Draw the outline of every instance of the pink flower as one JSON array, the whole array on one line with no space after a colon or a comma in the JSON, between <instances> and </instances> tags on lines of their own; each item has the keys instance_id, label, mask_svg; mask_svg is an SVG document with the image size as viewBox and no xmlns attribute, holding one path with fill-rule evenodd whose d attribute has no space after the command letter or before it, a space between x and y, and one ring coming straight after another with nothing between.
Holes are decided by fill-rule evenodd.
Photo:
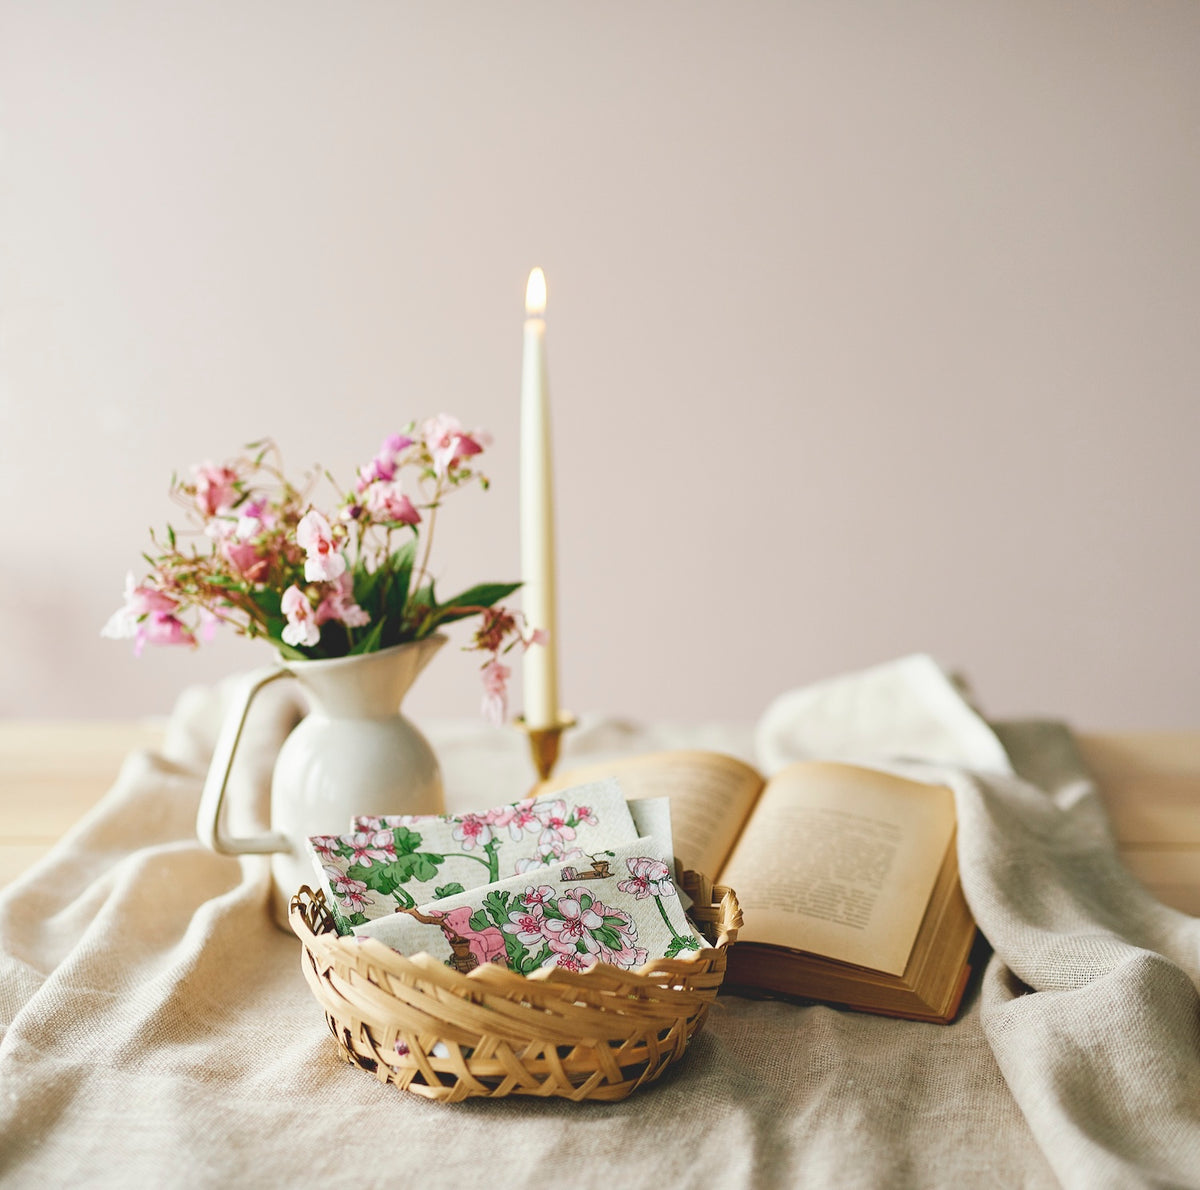
<instances>
[{"instance_id":1,"label":"pink flower","mask_svg":"<svg viewBox=\"0 0 1200 1190\"><path fill-rule=\"evenodd\" d=\"M667 865L660 860L649 857L639 857L626 859L627 866L631 874L631 879L617 883L618 890L632 894L639 900L651 895L655 897L675 896L675 890Z\"/></svg>"},{"instance_id":2,"label":"pink flower","mask_svg":"<svg viewBox=\"0 0 1200 1190\"><path fill-rule=\"evenodd\" d=\"M238 497L236 486L238 475L233 469L223 466L218 467L207 461L193 467L192 471L195 478L196 500L201 512L207 517L213 517L230 510Z\"/></svg>"},{"instance_id":3,"label":"pink flower","mask_svg":"<svg viewBox=\"0 0 1200 1190\"><path fill-rule=\"evenodd\" d=\"M448 414L443 413L434 418L426 420L422 426L422 437L433 459L435 472L439 476L445 476L461 459L481 453L491 438L484 432L479 430L467 435L458 419Z\"/></svg>"},{"instance_id":4,"label":"pink flower","mask_svg":"<svg viewBox=\"0 0 1200 1190\"><path fill-rule=\"evenodd\" d=\"M519 899L522 904L530 908L543 906L553 899L555 890L552 886L542 885L535 887L529 885Z\"/></svg>"},{"instance_id":5,"label":"pink flower","mask_svg":"<svg viewBox=\"0 0 1200 1190\"><path fill-rule=\"evenodd\" d=\"M274 526L277 518L269 510L268 500L260 497L244 504L239 511L239 517L236 527L237 536L245 541Z\"/></svg>"},{"instance_id":6,"label":"pink flower","mask_svg":"<svg viewBox=\"0 0 1200 1190\"><path fill-rule=\"evenodd\" d=\"M541 964L542 969L556 967L576 972L582 972L596 965L598 961L597 957L591 953L584 953L556 951L552 950Z\"/></svg>"},{"instance_id":7,"label":"pink flower","mask_svg":"<svg viewBox=\"0 0 1200 1190\"><path fill-rule=\"evenodd\" d=\"M331 889L343 908L351 913L363 912L374 900L367 894L367 886L364 882L351 878L331 867L325 867L324 870L329 879Z\"/></svg>"},{"instance_id":8,"label":"pink flower","mask_svg":"<svg viewBox=\"0 0 1200 1190\"><path fill-rule=\"evenodd\" d=\"M394 479L400 456L415 441L410 437L398 434L393 434L386 437L376 456L371 462L359 470L359 478L356 486L360 493L364 491L372 484L380 480L389 482Z\"/></svg>"},{"instance_id":9,"label":"pink flower","mask_svg":"<svg viewBox=\"0 0 1200 1190\"><path fill-rule=\"evenodd\" d=\"M463 850L472 850L477 844L486 845L492 841L493 835L490 825L485 822L483 818L475 814L465 814L453 832L453 838L462 844Z\"/></svg>"},{"instance_id":10,"label":"pink flower","mask_svg":"<svg viewBox=\"0 0 1200 1190\"><path fill-rule=\"evenodd\" d=\"M547 942L544 930L545 920L543 907L539 904L528 908L519 908L510 912L508 922L501 927L503 932L514 935L524 946L532 951L539 949Z\"/></svg>"},{"instance_id":11,"label":"pink flower","mask_svg":"<svg viewBox=\"0 0 1200 1190\"><path fill-rule=\"evenodd\" d=\"M547 643L549 636L548 631L543 628L537 628L530 633L529 637L524 640L524 649L526 650L534 645L543 646Z\"/></svg>"},{"instance_id":12,"label":"pink flower","mask_svg":"<svg viewBox=\"0 0 1200 1190\"><path fill-rule=\"evenodd\" d=\"M484 716L495 726L503 725L507 713L507 682L511 674L511 670L494 657L482 669L484 692L482 707Z\"/></svg>"},{"instance_id":13,"label":"pink flower","mask_svg":"<svg viewBox=\"0 0 1200 1190\"><path fill-rule=\"evenodd\" d=\"M365 503L375 520L416 526L421 520L420 514L410 500L401 490L399 483L374 483L367 491Z\"/></svg>"},{"instance_id":14,"label":"pink flower","mask_svg":"<svg viewBox=\"0 0 1200 1190\"><path fill-rule=\"evenodd\" d=\"M575 806L574 815L577 824L597 825L598 820L593 810L589 806L583 805Z\"/></svg>"},{"instance_id":15,"label":"pink flower","mask_svg":"<svg viewBox=\"0 0 1200 1190\"><path fill-rule=\"evenodd\" d=\"M375 861L390 862L396 859L393 836L390 831L366 832L354 832L344 840L352 852L348 863L365 867L371 867Z\"/></svg>"},{"instance_id":16,"label":"pink flower","mask_svg":"<svg viewBox=\"0 0 1200 1190\"><path fill-rule=\"evenodd\" d=\"M287 619L287 624L284 628L281 635L284 642L295 647L311 647L317 644L320 638L320 630L315 619L315 613L308 598L300 588L293 584L284 593L281 600L281 610Z\"/></svg>"},{"instance_id":17,"label":"pink flower","mask_svg":"<svg viewBox=\"0 0 1200 1190\"><path fill-rule=\"evenodd\" d=\"M575 830L566 823L566 803L560 799L539 809L538 813L543 829L539 839L539 844L557 849L562 844L575 838Z\"/></svg>"},{"instance_id":18,"label":"pink flower","mask_svg":"<svg viewBox=\"0 0 1200 1190\"><path fill-rule=\"evenodd\" d=\"M370 615L353 600L353 579L348 572L342 574L322 599L315 612L315 624L320 625L332 620L342 622L348 627L362 627L370 621Z\"/></svg>"},{"instance_id":19,"label":"pink flower","mask_svg":"<svg viewBox=\"0 0 1200 1190\"><path fill-rule=\"evenodd\" d=\"M332 581L337 579L346 571L346 562L336 547L328 521L317 510L310 510L299 522L296 532L297 543L306 550L305 581Z\"/></svg>"},{"instance_id":20,"label":"pink flower","mask_svg":"<svg viewBox=\"0 0 1200 1190\"><path fill-rule=\"evenodd\" d=\"M331 861L338 858L338 852L339 840L332 836L313 836L308 840L314 855L321 861ZM336 874L339 870L329 867L324 867L327 874L331 872Z\"/></svg>"},{"instance_id":21,"label":"pink flower","mask_svg":"<svg viewBox=\"0 0 1200 1190\"><path fill-rule=\"evenodd\" d=\"M194 634L178 617L179 606L172 597L154 587L137 585L131 571L126 576L124 596L126 604L112 615L101 630L101 635L111 639L133 638L135 642L135 655L140 655L146 643L160 645L183 644L194 646L196 642Z\"/></svg>"},{"instance_id":22,"label":"pink flower","mask_svg":"<svg viewBox=\"0 0 1200 1190\"><path fill-rule=\"evenodd\" d=\"M587 894L580 888L564 893L557 902L557 909L563 915L561 919L547 919L545 927L550 946L561 953L577 953L580 942L593 955L600 951L600 942L593 936L592 932L604 926L604 919L590 907L584 908L580 899Z\"/></svg>"},{"instance_id":23,"label":"pink flower","mask_svg":"<svg viewBox=\"0 0 1200 1190\"><path fill-rule=\"evenodd\" d=\"M499 812L494 819L494 824L507 827L513 841L519 841L525 832L540 830L541 823L533 809L533 799L526 799Z\"/></svg>"},{"instance_id":24,"label":"pink flower","mask_svg":"<svg viewBox=\"0 0 1200 1190\"><path fill-rule=\"evenodd\" d=\"M260 583L266 578L270 565L270 559L261 553L256 545L248 542L234 542L227 539L221 546L222 552L243 579L250 583Z\"/></svg>"}]
</instances>

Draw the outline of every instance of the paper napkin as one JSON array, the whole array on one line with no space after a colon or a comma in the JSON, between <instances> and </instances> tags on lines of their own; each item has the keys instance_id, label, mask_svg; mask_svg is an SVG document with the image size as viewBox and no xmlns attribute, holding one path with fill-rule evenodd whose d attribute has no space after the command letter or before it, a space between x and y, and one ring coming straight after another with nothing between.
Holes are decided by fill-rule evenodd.
<instances>
[{"instance_id":1,"label":"paper napkin","mask_svg":"<svg viewBox=\"0 0 1200 1190\"><path fill-rule=\"evenodd\" d=\"M314 836L308 840L309 850L340 932L345 933L354 925L536 868L548 862L582 862L585 869L591 853L633 840L639 834L617 780L609 779L535 799L529 799L483 812L449 816L355 818L357 829L340 836Z\"/></svg>"},{"instance_id":2,"label":"paper napkin","mask_svg":"<svg viewBox=\"0 0 1200 1190\"><path fill-rule=\"evenodd\" d=\"M406 954L426 952L465 973L484 963L495 963L525 974L546 966L579 971L603 962L624 969L637 969L650 959L691 954L704 945L686 919L660 841L645 837L593 854L587 863L561 863L479 888L355 926L355 935L375 938Z\"/></svg>"}]
</instances>

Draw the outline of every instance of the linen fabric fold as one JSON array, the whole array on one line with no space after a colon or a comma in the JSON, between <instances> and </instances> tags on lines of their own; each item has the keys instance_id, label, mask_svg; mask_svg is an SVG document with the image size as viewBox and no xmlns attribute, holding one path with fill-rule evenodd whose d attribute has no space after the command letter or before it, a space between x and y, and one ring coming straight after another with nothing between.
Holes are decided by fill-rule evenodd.
<instances>
[{"instance_id":1,"label":"linen fabric fold","mask_svg":"<svg viewBox=\"0 0 1200 1190\"><path fill-rule=\"evenodd\" d=\"M1012 764L972 771L970 755L937 753L959 800L959 848L968 898L998 952L950 1027L722 995L683 1060L657 1085L614 1105L523 1100L443 1106L400 1093L341 1061L301 972L299 943L270 924L266 861L213 856L196 842L193 825L204 771L228 695L228 687L191 691L177 706L163 751L131 755L108 795L48 856L0 894L0 1180L6 1186L293 1186L344 1180L348 1167L361 1184L391 1184L402 1158L406 1181L429 1187L474 1184L485 1167L489 1187L527 1187L532 1175L582 1187L735 1186L841 1188L980 1186L1075 1187L1197 1185L1196 922L1154 904L1120 868L1092 788L1071 757L1063 731L1040 725L996 731ZM439 755L453 811L521 798L530 782L523 739L470 723L423 723ZM652 751L706 747L751 758L751 732L729 724L683 727L588 717L567 739L563 767ZM268 690L247 728L230 810L260 828L272 760L298 709ZM791 712L795 733L781 733L779 714L763 718L763 760L780 759L786 739L819 740L832 711ZM893 682L888 738L900 737L897 720L925 717L921 730L961 739L943 720L929 724L929 694ZM894 756L865 730L840 728L840 750Z\"/></svg>"}]
</instances>

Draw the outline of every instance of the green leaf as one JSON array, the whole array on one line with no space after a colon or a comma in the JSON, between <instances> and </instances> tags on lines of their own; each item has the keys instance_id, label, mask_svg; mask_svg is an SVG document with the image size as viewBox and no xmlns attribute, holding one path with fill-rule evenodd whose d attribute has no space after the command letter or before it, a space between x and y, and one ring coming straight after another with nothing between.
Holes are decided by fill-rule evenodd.
<instances>
[{"instance_id":1,"label":"green leaf","mask_svg":"<svg viewBox=\"0 0 1200 1190\"><path fill-rule=\"evenodd\" d=\"M593 937L599 941L606 947L617 952L622 949L622 941L616 930L608 926L604 926L591 931Z\"/></svg>"},{"instance_id":2,"label":"green leaf","mask_svg":"<svg viewBox=\"0 0 1200 1190\"><path fill-rule=\"evenodd\" d=\"M403 889L398 887L391 894L401 908L416 908L416 903L414 898Z\"/></svg>"},{"instance_id":3,"label":"green leaf","mask_svg":"<svg viewBox=\"0 0 1200 1190\"><path fill-rule=\"evenodd\" d=\"M500 927L508 921L509 910L512 894L495 890L484 899L483 907L495 926Z\"/></svg>"},{"instance_id":4,"label":"green leaf","mask_svg":"<svg viewBox=\"0 0 1200 1190\"><path fill-rule=\"evenodd\" d=\"M377 618L369 632L350 649L350 655L357 655L371 653L379 649L385 622L383 618Z\"/></svg>"},{"instance_id":5,"label":"green leaf","mask_svg":"<svg viewBox=\"0 0 1200 1190\"><path fill-rule=\"evenodd\" d=\"M442 899L449 896L464 892L463 884L457 882L453 882L448 884L436 887L434 891L434 899Z\"/></svg>"},{"instance_id":6,"label":"green leaf","mask_svg":"<svg viewBox=\"0 0 1200 1190\"><path fill-rule=\"evenodd\" d=\"M469 925L472 931L479 933L491 927L491 923L483 910L479 909L469 917Z\"/></svg>"},{"instance_id":7,"label":"green leaf","mask_svg":"<svg viewBox=\"0 0 1200 1190\"><path fill-rule=\"evenodd\" d=\"M401 882L393 871L396 865L373 863L369 866L359 864L348 866L347 877L364 882L367 887L389 897Z\"/></svg>"},{"instance_id":8,"label":"green leaf","mask_svg":"<svg viewBox=\"0 0 1200 1190\"><path fill-rule=\"evenodd\" d=\"M269 629L269 633L272 638L272 642L284 660L307 660L311 659L308 654L290 645L275 637L273 632Z\"/></svg>"},{"instance_id":9,"label":"green leaf","mask_svg":"<svg viewBox=\"0 0 1200 1190\"><path fill-rule=\"evenodd\" d=\"M405 883L414 879L421 882L425 882L437 876L437 862L443 860L441 856L428 856L423 853L412 853L398 858L394 864L389 865L395 872L399 883Z\"/></svg>"},{"instance_id":10,"label":"green leaf","mask_svg":"<svg viewBox=\"0 0 1200 1190\"><path fill-rule=\"evenodd\" d=\"M675 936L668 945L665 954L666 959L675 957L683 951L694 951L699 949L699 944L696 939L687 937Z\"/></svg>"},{"instance_id":11,"label":"green leaf","mask_svg":"<svg viewBox=\"0 0 1200 1190\"><path fill-rule=\"evenodd\" d=\"M403 826L392 827L393 843L394 849L398 855L415 852L420 845L422 840L421 835Z\"/></svg>"},{"instance_id":12,"label":"green leaf","mask_svg":"<svg viewBox=\"0 0 1200 1190\"><path fill-rule=\"evenodd\" d=\"M478 613L480 609L490 607L519 589L522 583L502 583L480 584L465 591L441 604L433 604L438 623L448 623L463 619Z\"/></svg>"}]
</instances>

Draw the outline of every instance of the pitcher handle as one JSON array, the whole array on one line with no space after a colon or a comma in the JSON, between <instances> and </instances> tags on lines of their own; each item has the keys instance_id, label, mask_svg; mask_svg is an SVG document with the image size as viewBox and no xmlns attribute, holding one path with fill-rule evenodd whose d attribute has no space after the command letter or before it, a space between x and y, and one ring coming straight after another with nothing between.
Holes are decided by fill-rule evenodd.
<instances>
[{"instance_id":1,"label":"pitcher handle","mask_svg":"<svg viewBox=\"0 0 1200 1190\"><path fill-rule=\"evenodd\" d=\"M223 833L220 821L221 811L235 754L252 700L263 687L279 679L294 676L286 668L275 666L247 674L237 689L234 703L227 713L221 727L200 800L196 823L197 834L201 843L216 853L224 855L263 854L291 851L290 844L286 836L278 832L246 837L232 837Z\"/></svg>"}]
</instances>

